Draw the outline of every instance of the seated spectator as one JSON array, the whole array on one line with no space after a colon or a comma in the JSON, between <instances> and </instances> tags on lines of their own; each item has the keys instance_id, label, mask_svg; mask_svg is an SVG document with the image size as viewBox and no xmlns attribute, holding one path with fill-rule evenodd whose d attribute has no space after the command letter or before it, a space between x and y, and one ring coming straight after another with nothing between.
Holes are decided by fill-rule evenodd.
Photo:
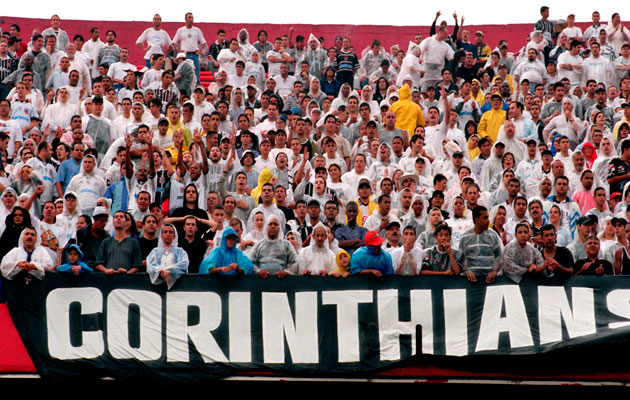
<instances>
[{"instance_id":1,"label":"seated spectator","mask_svg":"<svg viewBox=\"0 0 630 400\"><path fill-rule=\"evenodd\" d=\"M6 279L13 280L20 272L25 272L30 275L40 280L44 278L45 273L53 270L54 264L45 248L39 245L40 239L35 228L26 226L19 237L18 246L14 248L5 255L0 265L0 269L3 275Z\"/></svg>"},{"instance_id":2,"label":"seated spectator","mask_svg":"<svg viewBox=\"0 0 630 400\"><path fill-rule=\"evenodd\" d=\"M461 267L463 263L463 255L461 251L452 248L451 241L451 229L446 223L441 223L435 228L435 233L437 244L426 250L424 256L422 264L421 275L459 275L461 272Z\"/></svg>"},{"instance_id":3,"label":"seated spectator","mask_svg":"<svg viewBox=\"0 0 630 400\"><path fill-rule=\"evenodd\" d=\"M381 246L385 240L374 231L368 231L365 235L364 246L355 251L351 260L351 273L354 275L373 275L379 277L385 275L393 275L392 258L388 253L382 250Z\"/></svg>"},{"instance_id":4,"label":"seated spectator","mask_svg":"<svg viewBox=\"0 0 630 400\"><path fill-rule=\"evenodd\" d=\"M328 238L327 230L323 223L319 222L314 228L311 236L309 245L301 250L298 257L298 268L297 273L301 275L308 275L315 274L325 276L334 269L335 261L335 254L330 249L330 244Z\"/></svg>"},{"instance_id":5,"label":"seated spectator","mask_svg":"<svg viewBox=\"0 0 630 400\"><path fill-rule=\"evenodd\" d=\"M67 262L63 264L58 266L55 270L59 272L77 275L81 275L91 273L93 272L93 269L83 262L82 263L83 255L80 249L76 244L70 244L64 251Z\"/></svg>"},{"instance_id":6,"label":"seated spectator","mask_svg":"<svg viewBox=\"0 0 630 400\"><path fill-rule=\"evenodd\" d=\"M137 240L128 236L125 232L126 213L119 211L114 214L113 224L115 231L114 236L106 238L101 244L96 259L96 270L107 274L108 275L115 274L136 273L142 266L141 251L140 246Z\"/></svg>"},{"instance_id":7,"label":"seated spectator","mask_svg":"<svg viewBox=\"0 0 630 400\"><path fill-rule=\"evenodd\" d=\"M155 285L166 282L168 289L171 289L177 279L182 275L187 274L189 261L187 253L182 248L175 246L178 242L177 237L177 231L173 225L167 224L162 228L159 242L157 247L153 249L147 258L146 262L146 266L151 282Z\"/></svg>"},{"instance_id":8,"label":"seated spectator","mask_svg":"<svg viewBox=\"0 0 630 400\"><path fill-rule=\"evenodd\" d=\"M332 271L331 274L336 277L346 277L350 275L350 264L351 258L348 252L342 249L337 252L335 260L336 260L336 264L338 268Z\"/></svg>"},{"instance_id":9,"label":"seated spectator","mask_svg":"<svg viewBox=\"0 0 630 400\"><path fill-rule=\"evenodd\" d=\"M214 248L210 255L204 259L199 268L199 274L214 274L218 273L224 275L237 275L250 274L254 271L252 261L236 246L239 240L237 232L231 226L224 229L220 246Z\"/></svg>"},{"instance_id":10,"label":"seated spectator","mask_svg":"<svg viewBox=\"0 0 630 400\"><path fill-rule=\"evenodd\" d=\"M529 225L525 223L518 223L515 228L515 239L506 245L504 251L502 268L505 275L516 283L520 282L525 274L530 274L542 272L545 268L543 258L539 251L528 241L531 237Z\"/></svg>"},{"instance_id":11,"label":"seated spectator","mask_svg":"<svg viewBox=\"0 0 630 400\"><path fill-rule=\"evenodd\" d=\"M252 250L251 259L254 265L254 270L261 278L267 278L271 273L281 279L292 273L296 268L297 258L295 251L292 246L283 236L281 222L278 216L274 214L270 214L267 218L264 230L265 234L265 238L256 244Z\"/></svg>"},{"instance_id":12,"label":"seated spectator","mask_svg":"<svg viewBox=\"0 0 630 400\"><path fill-rule=\"evenodd\" d=\"M489 214L487 210L484 206L479 206L474 209L472 213L474 228L463 234L460 243L460 248L463 249L464 257L464 261L463 268L469 281L473 282L477 282L477 278L485 278L486 283L492 283L500 269L503 246L499 235L494 231L488 229L489 225Z\"/></svg>"},{"instance_id":13,"label":"seated spectator","mask_svg":"<svg viewBox=\"0 0 630 400\"><path fill-rule=\"evenodd\" d=\"M614 275L612 264L607 260L599 258L600 248L600 240L595 236L588 236L585 242L586 258L577 261L573 269L575 275L596 275L600 276L605 275Z\"/></svg>"}]
</instances>

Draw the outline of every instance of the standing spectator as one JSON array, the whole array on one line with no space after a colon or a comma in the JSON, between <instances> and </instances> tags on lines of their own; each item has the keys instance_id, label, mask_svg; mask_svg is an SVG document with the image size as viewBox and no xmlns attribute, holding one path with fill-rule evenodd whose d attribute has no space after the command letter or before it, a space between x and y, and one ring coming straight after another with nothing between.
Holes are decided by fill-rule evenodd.
<instances>
[{"instance_id":1,"label":"standing spectator","mask_svg":"<svg viewBox=\"0 0 630 400\"><path fill-rule=\"evenodd\" d=\"M335 68L337 72L336 77L340 84L347 83L349 84L351 88L354 87L354 74L360 66L359 61L351 46L351 41L349 37L344 37L342 43L342 49L337 55L335 61Z\"/></svg>"},{"instance_id":2,"label":"standing spectator","mask_svg":"<svg viewBox=\"0 0 630 400\"><path fill-rule=\"evenodd\" d=\"M69 42L69 38L67 34L64 30L60 28L60 17L56 14L51 17L51 26L43 31L42 34L45 37L52 35L56 37L56 44L55 51L65 51L66 47Z\"/></svg>"},{"instance_id":3,"label":"standing spectator","mask_svg":"<svg viewBox=\"0 0 630 400\"><path fill-rule=\"evenodd\" d=\"M125 231L125 213L122 211L117 211L114 215L114 219L113 223L115 232L114 236L106 238L101 244L98 251L96 259L96 270L108 274L106 275L135 273L142 267L141 250L139 243L136 239L130 237Z\"/></svg>"},{"instance_id":4,"label":"standing spectator","mask_svg":"<svg viewBox=\"0 0 630 400\"><path fill-rule=\"evenodd\" d=\"M195 67L195 71L197 79L197 85L199 85L200 80L200 72L199 55L207 45L207 43L200 29L196 27L193 27L194 18L192 13L189 12L185 14L185 26L179 28L173 40L175 46L179 52L185 52L188 59L193 60Z\"/></svg>"},{"instance_id":5,"label":"standing spectator","mask_svg":"<svg viewBox=\"0 0 630 400\"><path fill-rule=\"evenodd\" d=\"M464 254L464 262L463 269L469 281L473 282L477 282L478 278L484 278L487 283L493 283L501 265L501 259L503 251L503 245L499 236L494 230L489 230L489 214L487 210L484 206L478 206L473 210L472 215L474 226L472 229L462 235L460 242L460 246Z\"/></svg>"},{"instance_id":6,"label":"standing spectator","mask_svg":"<svg viewBox=\"0 0 630 400\"><path fill-rule=\"evenodd\" d=\"M144 56L145 61L145 65L148 69L150 66L150 60L153 54L166 54L172 43L171 39L167 32L161 29L162 20L160 14L155 14L153 17L153 26L145 30L136 41L136 43L142 50L146 52Z\"/></svg>"}]
</instances>

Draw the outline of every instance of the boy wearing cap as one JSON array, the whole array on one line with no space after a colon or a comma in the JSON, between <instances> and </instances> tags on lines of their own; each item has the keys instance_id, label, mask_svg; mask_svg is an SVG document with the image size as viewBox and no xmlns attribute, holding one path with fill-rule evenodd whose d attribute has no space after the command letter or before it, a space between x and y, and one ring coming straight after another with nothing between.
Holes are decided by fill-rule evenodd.
<instances>
[{"instance_id":1,"label":"boy wearing cap","mask_svg":"<svg viewBox=\"0 0 630 400\"><path fill-rule=\"evenodd\" d=\"M377 235L379 234L374 231L368 231L365 236L365 246L355 251L351 259L351 268L350 270L353 275L372 275L378 277L385 275L393 275L392 258L388 253L382 250L381 246L385 240Z\"/></svg>"}]
</instances>

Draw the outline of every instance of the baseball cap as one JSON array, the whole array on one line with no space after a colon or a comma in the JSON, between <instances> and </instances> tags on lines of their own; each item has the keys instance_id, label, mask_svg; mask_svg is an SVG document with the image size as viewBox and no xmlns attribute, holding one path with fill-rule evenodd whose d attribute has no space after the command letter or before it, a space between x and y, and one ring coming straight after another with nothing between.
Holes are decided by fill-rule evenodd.
<instances>
[{"instance_id":1,"label":"baseball cap","mask_svg":"<svg viewBox=\"0 0 630 400\"><path fill-rule=\"evenodd\" d=\"M365 235L364 241L366 245L371 246L380 246L384 241L384 239L379 236L377 232L373 231L368 231Z\"/></svg>"}]
</instances>

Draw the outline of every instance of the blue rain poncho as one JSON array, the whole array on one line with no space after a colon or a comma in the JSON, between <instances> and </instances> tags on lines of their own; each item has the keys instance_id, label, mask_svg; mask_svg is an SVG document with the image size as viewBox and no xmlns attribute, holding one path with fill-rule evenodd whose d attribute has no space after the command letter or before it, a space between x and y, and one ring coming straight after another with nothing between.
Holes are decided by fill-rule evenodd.
<instances>
[{"instance_id":1,"label":"blue rain poncho","mask_svg":"<svg viewBox=\"0 0 630 400\"><path fill-rule=\"evenodd\" d=\"M238 234L230 227L224 228L224 230L220 246L214 249L209 256L204 259L200 266L199 271L200 274L208 274L211 269L226 267L233 263L237 264L244 274L251 274L253 271L253 262L239 249L235 246L238 242ZM229 248L226 241L229 236L233 236L237 239L235 242L234 247ZM220 274L229 275L236 275L238 270L232 270L229 272L219 272Z\"/></svg>"}]
</instances>

